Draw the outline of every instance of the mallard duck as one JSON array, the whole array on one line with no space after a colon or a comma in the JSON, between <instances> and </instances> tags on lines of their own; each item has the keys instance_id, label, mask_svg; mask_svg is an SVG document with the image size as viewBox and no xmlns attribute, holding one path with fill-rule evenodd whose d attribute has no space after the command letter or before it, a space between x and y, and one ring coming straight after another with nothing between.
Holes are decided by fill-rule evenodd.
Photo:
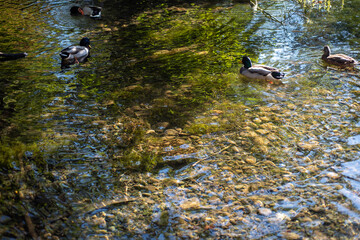
<instances>
[{"instance_id":1,"label":"mallard duck","mask_svg":"<svg viewBox=\"0 0 360 240\"><path fill-rule=\"evenodd\" d=\"M246 56L245 55L242 59L242 63L245 65L240 69L240 73L245 76L249 78L255 79L270 80L268 81L278 80L283 78L285 74L280 72L278 69L264 65L254 65L253 67L250 58Z\"/></svg>"},{"instance_id":2,"label":"mallard duck","mask_svg":"<svg viewBox=\"0 0 360 240\"><path fill-rule=\"evenodd\" d=\"M331 51L329 46L326 45L323 50L322 60L323 60L328 63L340 66L353 66L358 64L360 63L353 58L343 54L337 54L331 55Z\"/></svg>"},{"instance_id":3,"label":"mallard duck","mask_svg":"<svg viewBox=\"0 0 360 240\"><path fill-rule=\"evenodd\" d=\"M93 18L100 18L101 16L101 12L102 8L97 6L86 6L82 7L76 6L72 6L70 10L71 15L75 15L74 16L78 15L82 15L89 16Z\"/></svg>"},{"instance_id":4,"label":"mallard duck","mask_svg":"<svg viewBox=\"0 0 360 240\"><path fill-rule=\"evenodd\" d=\"M14 60L25 57L28 55L26 52L22 53L4 53L0 52L0 61Z\"/></svg>"},{"instance_id":5,"label":"mallard duck","mask_svg":"<svg viewBox=\"0 0 360 240\"><path fill-rule=\"evenodd\" d=\"M91 46L90 45L90 41L89 39L85 37L86 38L82 38L80 42L80 46L70 46L66 48L61 51L60 55L62 59L62 64L61 62L62 67L64 67L73 64L85 61L89 55Z\"/></svg>"}]
</instances>

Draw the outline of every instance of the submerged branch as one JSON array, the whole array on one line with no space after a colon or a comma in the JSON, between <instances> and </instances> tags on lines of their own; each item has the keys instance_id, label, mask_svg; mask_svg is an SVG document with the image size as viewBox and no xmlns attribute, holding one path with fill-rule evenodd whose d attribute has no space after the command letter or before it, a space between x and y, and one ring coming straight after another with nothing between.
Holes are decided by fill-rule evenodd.
<instances>
[{"instance_id":1,"label":"submerged branch","mask_svg":"<svg viewBox=\"0 0 360 240\"><path fill-rule=\"evenodd\" d=\"M251 5L255 10L259 9L264 15L266 17L272 20L281 24L282 25L284 25L283 21L281 21L275 17L273 16L265 10L262 8L258 6L258 4L257 0L251 0L250 3Z\"/></svg>"},{"instance_id":2,"label":"submerged branch","mask_svg":"<svg viewBox=\"0 0 360 240\"><path fill-rule=\"evenodd\" d=\"M26 224L28 228L29 234L31 235L32 239L39 239L35 229L35 227L30 217L28 212L26 212L24 216Z\"/></svg>"},{"instance_id":3,"label":"submerged branch","mask_svg":"<svg viewBox=\"0 0 360 240\"><path fill-rule=\"evenodd\" d=\"M211 157L221 153L222 152L227 149L231 147L233 145L229 145L223 148L219 151L215 153L210 154L209 156L199 160L193 164L192 165L193 168L195 166L202 161L204 161L210 158Z\"/></svg>"}]
</instances>

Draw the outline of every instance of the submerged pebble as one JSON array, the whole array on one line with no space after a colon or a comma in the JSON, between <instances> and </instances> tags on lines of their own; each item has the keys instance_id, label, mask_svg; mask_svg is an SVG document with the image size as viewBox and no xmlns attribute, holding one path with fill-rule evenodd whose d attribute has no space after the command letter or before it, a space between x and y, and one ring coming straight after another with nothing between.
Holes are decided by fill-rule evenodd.
<instances>
[{"instance_id":1,"label":"submerged pebble","mask_svg":"<svg viewBox=\"0 0 360 240\"><path fill-rule=\"evenodd\" d=\"M285 239L290 240L300 240L301 238L302 237L298 234L294 232L290 232L286 231L287 232L283 232L282 235Z\"/></svg>"},{"instance_id":2,"label":"submerged pebble","mask_svg":"<svg viewBox=\"0 0 360 240\"><path fill-rule=\"evenodd\" d=\"M326 172L326 176L332 179L336 179L340 178L340 175L336 173L332 172L328 172L327 174Z\"/></svg>"},{"instance_id":3,"label":"submerged pebble","mask_svg":"<svg viewBox=\"0 0 360 240\"><path fill-rule=\"evenodd\" d=\"M181 208L185 210L194 209L198 209L200 206L200 201L199 199L194 197L195 198L187 199L181 202L180 207Z\"/></svg>"},{"instance_id":4,"label":"submerged pebble","mask_svg":"<svg viewBox=\"0 0 360 240\"><path fill-rule=\"evenodd\" d=\"M245 158L245 161L250 164L255 164L256 162L256 158L252 156L249 156Z\"/></svg>"},{"instance_id":5,"label":"submerged pebble","mask_svg":"<svg viewBox=\"0 0 360 240\"><path fill-rule=\"evenodd\" d=\"M267 208L259 208L258 211L259 214L262 215L267 216L271 215L272 212L271 209Z\"/></svg>"}]
</instances>

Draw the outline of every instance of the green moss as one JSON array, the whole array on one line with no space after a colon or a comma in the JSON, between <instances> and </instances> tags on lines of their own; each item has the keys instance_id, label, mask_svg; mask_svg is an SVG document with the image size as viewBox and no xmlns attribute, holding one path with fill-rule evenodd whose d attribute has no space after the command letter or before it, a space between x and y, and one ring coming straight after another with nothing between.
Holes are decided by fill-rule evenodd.
<instances>
[{"instance_id":1,"label":"green moss","mask_svg":"<svg viewBox=\"0 0 360 240\"><path fill-rule=\"evenodd\" d=\"M199 124L193 124L185 129L185 130L191 134L196 135L201 135L203 134L215 132L219 130L219 127L214 125L210 125L202 123L197 123Z\"/></svg>"},{"instance_id":2,"label":"green moss","mask_svg":"<svg viewBox=\"0 0 360 240\"><path fill-rule=\"evenodd\" d=\"M161 161L161 157L155 153L151 152L143 151L144 152L137 151L133 149L132 151L126 152L123 156L118 159L119 161L114 165L118 165L126 169L132 169L136 171L152 171L156 164Z\"/></svg>"},{"instance_id":3,"label":"green moss","mask_svg":"<svg viewBox=\"0 0 360 240\"><path fill-rule=\"evenodd\" d=\"M42 151L36 143L29 144L25 144L19 141L11 141L1 140L0 145L0 167L7 168L19 167L21 161L31 160L31 162L39 166L44 165L44 160L42 155Z\"/></svg>"}]
</instances>

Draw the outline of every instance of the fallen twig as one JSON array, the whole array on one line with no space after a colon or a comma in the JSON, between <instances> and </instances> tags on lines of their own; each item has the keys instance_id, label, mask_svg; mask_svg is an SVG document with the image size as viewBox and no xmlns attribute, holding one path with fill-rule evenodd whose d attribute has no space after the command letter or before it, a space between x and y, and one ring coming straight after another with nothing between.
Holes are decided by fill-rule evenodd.
<instances>
[{"instance_id":1,"label":"fallen twig","mask_svg":"<svg viewBox=\"0 0 360 240\"><path fill-rule=\"evenodd\" d=\"M251 0L250 3L253 7L255 9L259 9L264 15L272 20L277 22L281 24L282 25L284 25L283 21L281 21L275 17L273 16L262 8L258 6L257 0L255 0L255 2Z\"/></svg>"},{"instance_id":2,"label":"fallen twig","mask_svg":"<svg viewBox=\"0 0 360 240\"><path fill-rule=\"evenodd\" d=\"M26 212L24 216L26 224L27 224L28 230L33 240L34 239L36 240L39 239L37 233L36 233L34 224L33 224L28 212Z\"/></svg>"},{"instance_id":3,"label":"fallen twig","mask_svg":"<svg viewBox=\"0 0 360 240\"><path fill-rule=\"evenodd\" d=\"M192 167L196 166L199 162L204 161L215 155L216 155L227 149L231 147L233 145L228 145L230 146L227 146L223 148L219 151L215 153L210 154L210 155L205 158L199 160L192 165Z\"/></svg>"}]
</instances>

